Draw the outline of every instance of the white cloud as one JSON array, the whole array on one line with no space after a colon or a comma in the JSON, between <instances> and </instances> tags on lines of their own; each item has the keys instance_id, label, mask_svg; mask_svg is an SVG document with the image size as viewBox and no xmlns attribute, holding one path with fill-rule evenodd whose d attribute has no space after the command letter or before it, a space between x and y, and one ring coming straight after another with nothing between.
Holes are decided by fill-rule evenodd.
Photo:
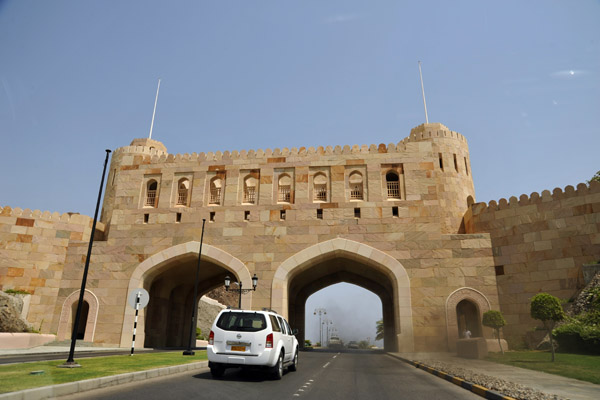
<instances>
[{"instance_id":1,"label":"white cloud","mask_svg":"<svg viewBox=\"0 0 600 400\"><path fill-rule=\"evenodd\" d=\"M587 74L588 72L584 70L568 69L570 70L563 70L552 72L551 75L552 77L561 78L569 78Z\"/></svg>"}]
</instances>

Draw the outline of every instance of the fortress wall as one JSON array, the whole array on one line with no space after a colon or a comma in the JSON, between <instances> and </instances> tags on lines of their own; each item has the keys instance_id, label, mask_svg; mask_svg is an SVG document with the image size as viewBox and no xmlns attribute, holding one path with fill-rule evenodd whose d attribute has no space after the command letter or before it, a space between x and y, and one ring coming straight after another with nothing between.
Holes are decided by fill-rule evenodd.
<instances>
[{"instance_id":1,"label":"fortress wall","mask_svg":"<svg viewBox=\"0 0 600 400\"><path fill-rule=\"evenodd\" d=\"M75 243L88 243L91 231L92 218L77 214L63 214L19 209L21 208L0 207L0 289L5 290L9 289L29 291L32 295L27 320L44 333L53 332L50 328L56 299L62 279L63 267L68 248ZM97 230L103 230L103 224L97 224Z\"/></svg>"},{"instance_id":2,"label":"fortress wall","mask_svg":"<svg viewBox=\"0 0 600 400\"><path fill-rule=\"evenodd\" d=\"M488 204L482 203L473 204L465 216L466 232L489 232L492 239L501 307L508 324L504 329L507 336L513 338L538 325L529 315L530 298L539 292L546 292L563 299L569 299L583 285L582 264L600 261L600 183L593 181L590 185L580 184L575 188L568 185L564 190L557 188L551 193L547 190L541 194L521 195L519 199L512 197L508 200L492 201Z\"/></svg>"}]
</instances>

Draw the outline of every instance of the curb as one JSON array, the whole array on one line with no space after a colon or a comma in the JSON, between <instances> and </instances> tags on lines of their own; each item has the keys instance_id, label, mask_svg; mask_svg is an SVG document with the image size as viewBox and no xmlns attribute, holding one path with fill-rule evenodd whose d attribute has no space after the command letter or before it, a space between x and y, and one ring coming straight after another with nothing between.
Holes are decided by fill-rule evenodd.
<instances>
[{"instance_id":1,"label":"curb","mask_svg":"<svg viewBox=\"0 0 600 400\"><path fill-rule=\"evenodd\" d=\"M516 400L514 397L507 396L487 388L467 381L463 379L446 373L427 366L421 363L403 358L393 354L387 353L391 356L432 374L474 393L489 400Z\"/></svg>"},{"instance_id":2,"label":"curb","mask_svg":"<svg viewBox=\"0 0 600 400\"><path fill-rule=\"evenodd\" d=\"M154 369L148 370L90 379L49 386L47 386L0 394L0 400L39 400L58 397L103 388L159 377L197 370L208 367L208 360L198 362Z\"/></svg>"}]
</instances>

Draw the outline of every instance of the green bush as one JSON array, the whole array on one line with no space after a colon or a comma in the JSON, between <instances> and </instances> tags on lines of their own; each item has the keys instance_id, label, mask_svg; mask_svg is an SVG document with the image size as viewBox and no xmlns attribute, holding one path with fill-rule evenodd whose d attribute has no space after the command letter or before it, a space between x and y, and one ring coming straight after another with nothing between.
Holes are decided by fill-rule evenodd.
<instances>
[{"instance_id":1,"label":"green bush","mask_svg":"<svg viewBox=\"0 0 600 400\"><path fill-rule=\"evenodd\" d=\"M600 354L600 312L594 311L588 313L584 313L572 318L566 323L553 330L552 334L559 344L561 351L591 354Z\"/></svg>"},{"instance_id":2,"label":"green bush","mask_svg":"<svg viewBox=\"0 0 600 400\"><path fill-rule=\"evenodd\" d=\"M305 346L307 347L311 347L312 345L311 341L307 339L305 341Z\"/></svg>"},{"instance_id":3,"label":"green bush","mask_svg":"<svg viewBox=\"0 0 600 400\"><path fill-rule=\"evenodd\" d=\"M4 291L4 292L8 294L13 294L13 295L17 294L30 295L31 293L27 291L21 290L8 289Z\"/></svg>"}]
</instances>

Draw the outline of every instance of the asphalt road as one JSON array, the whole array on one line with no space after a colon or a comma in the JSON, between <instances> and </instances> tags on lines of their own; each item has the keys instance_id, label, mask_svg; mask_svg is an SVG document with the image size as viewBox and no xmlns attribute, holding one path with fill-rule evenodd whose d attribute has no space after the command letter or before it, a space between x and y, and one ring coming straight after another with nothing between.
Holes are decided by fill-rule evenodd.
<instances>
[{"instance_id":1,"label":"asphalt road","mask_svg":"<svg viewBox=\"0 0 600 400\"><path fill-rule=\"evenodd\" d=\"M397 399L425 400L438 399L481 399L480 397L455 385L384 354L358 351L341 353L311 352L301 352L298 372L286 372L282 380L274 381L260 371L243 371L239 369L228 369L221 380L213 380L208 370L155 379L141 383L136 383L68 396L64 400L87 399L220 399L297 399L356 400Z\"/></svg>"}]
</instances>

